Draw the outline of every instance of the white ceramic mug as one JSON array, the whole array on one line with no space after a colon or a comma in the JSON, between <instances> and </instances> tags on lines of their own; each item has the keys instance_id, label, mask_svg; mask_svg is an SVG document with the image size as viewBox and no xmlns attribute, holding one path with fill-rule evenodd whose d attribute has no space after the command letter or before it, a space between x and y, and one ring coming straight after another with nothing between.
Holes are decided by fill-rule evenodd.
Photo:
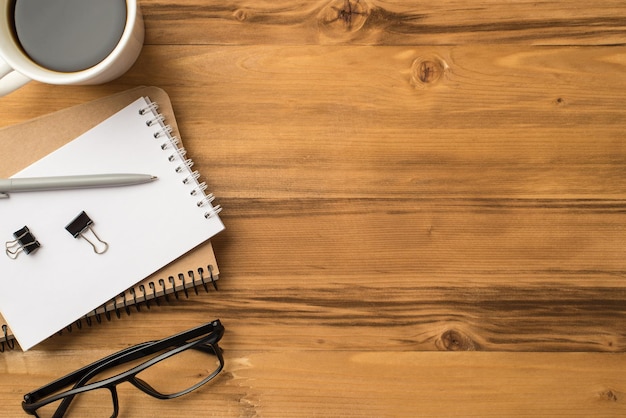
<instances>
[{"instance_id":1,"label":"white ceramic mug","mask_svg":"<svg viewBox=\"0 0 626 418\"><path fill-rule=\"evenodd\" d=\"M18 40L15 31L15 18L14 11L16 0L0 0L0 96L3 96L21 87L30 81L35 80L43 83L61 85L76 85L101 84L114 79L125 73L135 62L142 48L144 39L144 27L143 18L137 0L126 0L126 19L121 36L111 52L100 61L88 68L76 71L64 71L54 70L38 64L29 57Z\"/></svg>"}]
</instances>

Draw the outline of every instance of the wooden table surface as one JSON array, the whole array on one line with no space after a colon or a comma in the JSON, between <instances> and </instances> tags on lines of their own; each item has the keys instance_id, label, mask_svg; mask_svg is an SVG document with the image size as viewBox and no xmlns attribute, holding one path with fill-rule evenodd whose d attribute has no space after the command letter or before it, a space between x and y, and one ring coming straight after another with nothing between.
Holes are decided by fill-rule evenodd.
<instances>
[{"instance_id":1,"label":"wooden table surface","mask_svg":"<svg viewBox=\"0 0 626 418\"><path fill-rule=\"evenodd\" d=\"M143 85L160 86L170 95L185 146L222 206L226 230L212 241L221 271L220 292L203 293L76 332L53 337L25 353L18 349L0 354L0 416L21 417L21 395L83 365L135 343L166 336L219 317L227 329L222 342L226 365L218 379L192 394L172 401L156 401L127 385L120 389L121 417L442 416L626 416L626 116L626 6L623 1L450 0L435 2L389 0L272 1L140 0L146 24L146 44L134 68L117 80L101 86L63 87L34 83L0 100L0 127Z\"/></svg>"}]
</instances>

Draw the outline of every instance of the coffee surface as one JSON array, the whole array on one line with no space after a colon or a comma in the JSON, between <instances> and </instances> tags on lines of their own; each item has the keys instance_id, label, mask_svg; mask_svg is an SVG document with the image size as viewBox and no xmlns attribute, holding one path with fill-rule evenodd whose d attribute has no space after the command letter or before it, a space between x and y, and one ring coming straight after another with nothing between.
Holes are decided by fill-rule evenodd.
<instances>
[{"instance_id":1,"label":"coffee surface","mask_svg":"<svg viewBox=\"0 0 626 418\"><path fill-rule=\"evenodd\" d=\"M74 72L92 67L106 58L119 42L125 28L127 11L125 0L16 0L14 15L16 37L26 53L34 62L48 69L64 72Z\"/></svg>"}]
</instances>

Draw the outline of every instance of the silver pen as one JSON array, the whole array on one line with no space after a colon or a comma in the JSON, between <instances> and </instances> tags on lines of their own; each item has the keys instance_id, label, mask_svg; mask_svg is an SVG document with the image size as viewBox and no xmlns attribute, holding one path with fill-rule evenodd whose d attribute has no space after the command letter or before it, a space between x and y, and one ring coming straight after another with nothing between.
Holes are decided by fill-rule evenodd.
<instances>
[{"instance_id":1,"label":"silver pen","mask_svg":"<svg viewBox=\"0 0 626 418\"><path fill-rule=\"evenodd\" d=\"M20 178L0 179L0 198L6 198L10 196L6 193L57 190L87 188L111 187L137 185L154 181L158 177L147 174L133 174L126 173L122 174L105 174L83 175L43 177Z\"/></svg>"}]
</instances>

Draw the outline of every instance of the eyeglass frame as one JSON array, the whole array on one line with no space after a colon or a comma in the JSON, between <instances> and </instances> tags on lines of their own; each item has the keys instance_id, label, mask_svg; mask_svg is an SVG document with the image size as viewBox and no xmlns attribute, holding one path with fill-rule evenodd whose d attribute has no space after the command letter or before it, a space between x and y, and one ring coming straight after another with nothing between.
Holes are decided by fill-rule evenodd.
<instances>
[{"instance_id":1,"label":"eyeglass frame","mask_svg":"<svg viewBox=\"0 0 626 418\"><path fill-rule=\"evenodd\" d=\"M114 412L111 418L117 417L119 412L119 402L116 388L118 384L128 382L143 392L157 399L172 399L186 394L195 390L217 376L225 366L221 348L217 345L224 333L224 328L218 319L191 329L163 339L141 343L122 350L96 361L52 382L24 395L22 406L25 412L38 418L36 410L53 402L63 399L52 417L61 418L65 414L74 396L84 392L100 389L107 389L111 392ZM159 362L188 349L196 349L216 356L219 361L219 366L215 371L191 387L172 394L163 394L153 388L136 375ZM175 347L142 363L114 376L85 385L84 383L102 371L163 351L170 347ZM55 393L73 384L73 389Z\"/></svg>"}]
</instances>

